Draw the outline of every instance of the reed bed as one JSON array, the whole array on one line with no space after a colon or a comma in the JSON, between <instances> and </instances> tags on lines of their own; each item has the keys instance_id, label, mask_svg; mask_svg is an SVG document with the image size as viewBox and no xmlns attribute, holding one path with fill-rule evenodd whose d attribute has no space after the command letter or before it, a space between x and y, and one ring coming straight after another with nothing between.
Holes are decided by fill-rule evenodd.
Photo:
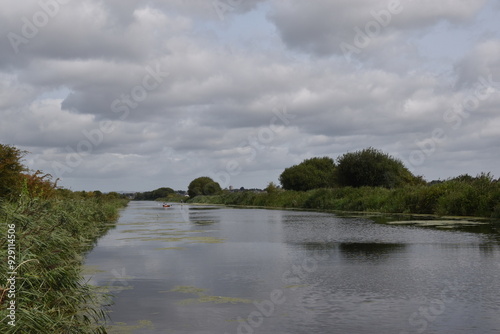
<instances>
[{"instance_id":1,"label":"reed bed","mask_svg":"<svg viewBox=\"0 0 500 334\"><path fill-rule=\"evenodd\" d=\"M113 223L116 219L120 208L127 204L124 199L100 197L87 198L73 194L69 196L60 196L50 199L31 198L22 194L16 202L0 201L0 252L2 261L0 265L0 319L0 333L106 333L105 325L106 313L102 307L100 297L90 286L83 282L81 272L85 253L92 249L97 239L113 227ZM8 228L15 226L16 243L15 247L16 259L15 306L15 326L9 325L9 319L8 277L7 254L8 244L6 236Z\"/></svg>"}]
</instances>

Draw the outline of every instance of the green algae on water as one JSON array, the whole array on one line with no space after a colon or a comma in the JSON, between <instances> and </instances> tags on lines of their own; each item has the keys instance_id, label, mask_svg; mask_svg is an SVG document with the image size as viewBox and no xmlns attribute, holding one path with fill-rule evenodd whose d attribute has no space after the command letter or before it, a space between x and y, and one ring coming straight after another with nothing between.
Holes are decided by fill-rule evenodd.
<instances>
[{"instance_id":1,"label":"green algae on water","mask_svg":"<svg viewBox=\"0 0 500 334\"><path fill-rule=\"evenodd\" d=\"M482 224L487 224L486 222L482 222L466 220L406 220L404 221L396 221L388 222L385 224L394 225L405 225L423 227L449 228L464 226L472 226Z\"/></svg>"},{"instance_id":2,"label":"green algae on water","mask_svg":"<svg viewBox=\"0 0 500 334\"><path fill-rule=\"evenodd\" d=\"M175 292L191 294L203 295L206 290L206 289L197 288L192 286L177 286L167 292Z\"/></svg>"},{"instance_id":3,"label":"green algae on water","mask_svg":"<svg viewBox=\"0 0 500 334\"><path fill-rule=\"evenodd\" d=\"M147 329L152 330L155 328L153 324L150 320L141 320L137 322L137 325L128 325L127 323L121 322L117 322L108 328L107 329L107 333L110 334L131 334L136 333L137 330L142 329Z\"/></svg>"},{"instance_id":4,"label":"green algae on water","mask_svg":"<svg viewBox=\"0 0 500 334\"><path fill-rule=\"evenodd\" d=\"M121 238L117 240L129 240L150 241L156 241L173 242L177 242L186 240L190 243L223 243L224 239L212 237L194 237L185 236L181 236L159 237L146 237L142 236L126 238Z\"/></svg>"},{"instance_id":5,"label":"green algae on water","mask_svg":"<svg viewBox=\"0 0 500 334\"><path fill-rule=\"evenodd\" d=\"M179 301L180 306L181 305L185 305L205 303L224 304L233 304L244 303L248 304L249 303L253 303L253 300L246 299L242 298L229 297L219 296L213 296L203 295L198 298L192 298L186 299Z\"/></svg>"},{"instance_id":6,"label":"green algae on water","mask_svg":"<svg viewBox=\"0 0 500 334\"><path fill-rule=\"evenodd\" d=\"M205 303L224 304L250 303L254 301L248 299L232 297L218 296L213 296L205 294L206 289L199 288L191 286L178 286L166 292L176 292L188 294L193 294L198 296L198 298L192 298L184 299L178 302L181 305L185 305Z\"/></svg>"}]
</instances>

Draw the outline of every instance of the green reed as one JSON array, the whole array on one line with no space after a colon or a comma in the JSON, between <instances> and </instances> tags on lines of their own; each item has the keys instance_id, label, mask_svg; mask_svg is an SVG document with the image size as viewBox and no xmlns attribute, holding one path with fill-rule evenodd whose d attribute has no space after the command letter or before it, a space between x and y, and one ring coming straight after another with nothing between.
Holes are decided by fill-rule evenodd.
<instances>
[{"instance_id":1,"label":"green reed","mask_svg":"<svg viewBox=\"0 0 500 334\"><path fill-rule=\"evenodd\" d=\"M15 202L4 201L0 202L0 277L0 292L7 292L7 244L7 228L15 225L16 245L16 291L15 295L16 311L15 327L9 324L7 305L10 301L7 293L1 294L0 305L0 333L106 333L104 325L106 314L100 304L99 295L82 280L81 268L85 253L91 250L97 239L108 231L117 217L119 208L124 206L126 202L122 199L101 197L97 198L87 198L73 194L50 199L33 199L23 195Z\"/></svg>"}]
</instances>

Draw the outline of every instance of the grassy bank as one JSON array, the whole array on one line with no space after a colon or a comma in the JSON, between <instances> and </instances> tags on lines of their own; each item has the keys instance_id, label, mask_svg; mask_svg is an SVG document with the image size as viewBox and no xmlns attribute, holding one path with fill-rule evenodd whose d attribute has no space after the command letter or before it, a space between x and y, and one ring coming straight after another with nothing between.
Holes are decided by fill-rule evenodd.
<instances>
[{"instance_id":1,"label":"grassy bank","mask_svg":"<svg viewBox=\"0 0 500 334\"><path fill-rule=\"evenodd\" d=\"M224 192L220 195L210 196L198 196L190 200L190 202L218 204L311 209L322 210L359 211L390 213L423 214L430 214L444 216L471 216L493 218L500 218L500 183L486 176L459 180L451 180L430 185L411 186L391 189L376 187L365 187L355 188L349 187L317 189L304 192L279 190L264 193L244 192Z\"/></svg>"},{"instance_id":2,"label":"grassy bank","mask_svg":"<svg viewBox=\"0 0 500 334\"><path fill-rule=\"evenodd\" d=\"M1 297L0 308L0 333L106 333L101 323L106 316L94 299L96 298L90 287L81 280L81 267L85 253L92 249L97 239L113 226L113 222L117 217L119 208L126 205L126 200L106 196L88 197L68 192L61 196L57 196L51 199L41 199L22 196L16 202L0 201L0 250L2 262L0 264L0 293ZM15 268L9 268L7 249L15 252ZM6 308L15 301L15 327L8 323L13 319L7 316L13 313ZM15 247L10 248L8 243L13 228L15 232ZM11 289L13 281L7 281L10 276L15 276L15 291ZM15 275L9 273L15 271Z\"/></svg>"}]
</instances>

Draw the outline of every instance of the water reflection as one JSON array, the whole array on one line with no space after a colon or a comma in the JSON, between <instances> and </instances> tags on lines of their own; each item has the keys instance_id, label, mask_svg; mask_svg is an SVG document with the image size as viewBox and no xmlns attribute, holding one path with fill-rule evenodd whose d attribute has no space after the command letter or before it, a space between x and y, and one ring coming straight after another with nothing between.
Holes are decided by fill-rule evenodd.
<instances>
[{"instance_id":1,"label":"water reflection","mask_svg":"<svg viewBox=\"0 0 500 334\"><path fill-rule=\"evenodd\" d=\"M372 243L368 242L364 243L356 243L339 243L339 249L343 257L348 261L377 261L388 260L392 254L397 253L403 253L406 246L405 244L387 243Z\"/></svg>"},{"instance_id":2,"label":"water reflection","mask_svg":"<svg viewBox=\"0 0 500 334\"><path fill-rule=\"evenodd\" d=\"M188 211L188 221L198 226L208 226L219 222L218 215L219 214L215 211L220 209L220 207L214 206L189 206Z\"/></svg>"}]
</instances>

